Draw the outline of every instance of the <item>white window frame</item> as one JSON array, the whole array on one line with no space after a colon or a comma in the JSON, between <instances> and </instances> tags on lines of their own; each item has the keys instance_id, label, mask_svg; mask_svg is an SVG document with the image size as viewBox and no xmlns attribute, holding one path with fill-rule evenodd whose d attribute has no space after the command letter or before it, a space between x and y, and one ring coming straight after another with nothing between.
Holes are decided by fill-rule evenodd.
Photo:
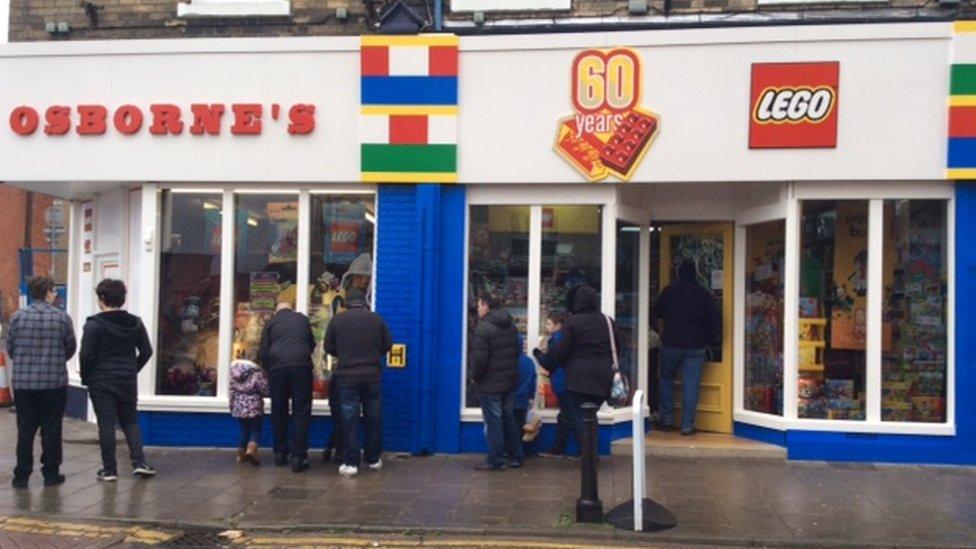
<instances>
[{"instance_id":1,"label":"white window frame","mask_svg":"<svg viewBox=\"0 0 976 549\"><path fill-rule=\"evenodd\" d=\"M572 6L571 0L451 0L450 8L452 13L472 12L477 11L487 12L510 11L537 11L548 10L569 11Z\"/></svg>"},{"instance_id":2,"label":"white window frame","mask_svg":"<svg viewBox=\"0 0 976 549\"><path fill-rule=\"evenodd\" d=\"M287 0L252 0L248 1L236 0L189 0L185 2L180 2L177 6L177 16L181 18L204 17L252 17L256 16L275 17L286 17L291 15L291 3Z\"/></svg>"},{"instance_id":3,"label":"white window frame","mask_svg":"<svg viewBox=\"0 0 976 549\"><path fill-rule=\"evenodd\" d=\"M461 323L459 332L462 342L462 352L459 366L460 412L462 422L482 422L483 418L480 408L466 407L467 354L468 348L467 325L470 240L470 207L491 205L526 206L530 208L529 251L528 313L527 334L538 334L541 321L538 317L538 306L531 305L540 301L540 282L538 274L541 270L542 207L570 205L594 205L602 207L601 284L601 310L615 311L616 230L619 206L616 188L608 186L597 187L573 186L558 188L554 186L518 187L512 185L468 186L464 232L465 251L463 312L466 320ZM631 406L614 409L604 405L598 413L599 424L613 424L631 420ZM554 423L559 410L545 409L538 412L545 423ZM646 352L643 352L641 361L642 383L646 383ZM628 222L635 210L629 209L620 212ZM646 351L646 334L643 338Z\"/></svg>"},{"instance_id":4,"label":"white window frame","mask_svg":"<svg viewBox=\"0 0 976 549\"><path fill-rule=\"evenodd\" d=\"M369 185L313 185L297 186L182 184L165 185L146 183L142 185L142 244L140 251L141 273L151 273L150 283L139 285L139 310L154 348L158 345L158 305L160 277L160 241L162 214L161 194L163 190L222 195L221 283L220 310L229 311L233 309L236 238L235 225L236 194L294 194L299 200L299 252L296 267L296 282L298 286L296 310L308 312L308 295L300 289L308 287L310 262L311 220L310 196L322 194L360 194L373 196L376 215L373 240L373 304L375 305L378 291L375 284L379 222L377 187ZM139 375L139 409L144 411L224 413L229 409L229 366L233 341L233 314L223 314L220 318L218 342L218 383L216 396L173 395L156 395L157 352ZM314 415L325 416L330 414L327 399L315 399L312 406Z\"/></svg>"},{"instance_id":5,"label":"white window frame","mask_svg":"<svg viewBox=\"0 0 976 549\"><path fill-rule=\"evenodd\" d=\"M813 431L888 434L954 436L956 432L955 415L955 193L952 183L943 181L887 182L838 181L827 183L790 183L785 202L761 211L749 211L740 216L737 223L736 266L736 303L734 421L777 430ZM800 210L801 202L814 200L866 200L869 206L868 301L868 332L866 372L866 419L862 421L848 420L804 419L797 418L797 383ZM946 423L933 423L881 421L881 362L883 262L883 208L884 200L944 200L947 204L947 292ZM744 410L744 267L745 257L744 234L745 226L767 220L784 218L785 213L786 225L785 245L784 334L784 417Z\"/></svg>"}]
</instances>

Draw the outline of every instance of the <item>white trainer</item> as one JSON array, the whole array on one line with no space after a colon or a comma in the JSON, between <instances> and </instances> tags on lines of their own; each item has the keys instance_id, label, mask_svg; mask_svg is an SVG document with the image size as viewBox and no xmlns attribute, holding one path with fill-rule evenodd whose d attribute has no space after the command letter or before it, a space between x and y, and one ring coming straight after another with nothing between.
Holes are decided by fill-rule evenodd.
<instances>
[{"instance_id":1,"label":"white trainer","mask_svg":"<svg viewBox=\"0 0 976 549\"><path fill-rule=\"evenodd\" d=\"M368 468L373 471L378 471L382 468L383 464L382 458L378 459L376 463L368 464Z\"/></svg>"},{"instance_id":2,"label":"white trainer","mask_svg":"<svg viewBox=\"0 0 976 549\"><path fill-rule=\"evenodd\" d=\"M339 474L346 477L350 477L354 476L358 474L358 467L342 464L338 470Z\"/></svg>"}]
</instances>

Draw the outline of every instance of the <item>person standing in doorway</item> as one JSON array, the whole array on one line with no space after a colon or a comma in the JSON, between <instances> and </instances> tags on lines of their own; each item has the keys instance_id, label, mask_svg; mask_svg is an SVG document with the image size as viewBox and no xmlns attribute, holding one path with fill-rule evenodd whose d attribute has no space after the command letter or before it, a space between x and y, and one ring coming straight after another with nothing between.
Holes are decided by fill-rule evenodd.
<instances>
[{"instance_id":1,"label":"person standing in doorway","mask_svg":"<svg viewBox=\"0 0 976 549\"><path fill-rule=\"evenodd\" d=\"M663 323L662 345L659 352L660 372L659 400L660 406L659 426L666 431L674 428L674 384L676 372L680 369L682 376L682 416L680 429L683 436L695 434L695 417L698 403L701 378L708 347L719 339L721 328L721 314L713 296L698 282L696 265L687 259L679 267L678 280L669 285L659 294L652 307L652 320L661 319Z\"/></svg>"},{"instance_id":2,"label":"person standing in doorway","mask_svg":"<svg viewBox=\"0 0 976 549\"><path fill-rule=\"evenodd\" d=\"M97 480L110 482L118 479L116 455L116 425L121 426L128 446L134 475L142 478L154 476L157 472L146 462L137 415L137 375L151 357L153 352L146 330L140 318L122 309L126 299L126 286L121 280L106 279L97 284L96 293L100 313L88 318L84 327L79 357L82 384L87 386L97 420L103 468L96 472Z\"/></svg>"},{"instance_id":3,"label":"person standing in doorway","mask_svg":"<svg viewBox=\"0 0 976 549\"><path fill-rule=\"evenodd\" d=\"M308 469L308 434L312 404L312 354L315 344L309 320L306 316L293 310L289 302L280 302L277 307L275 314L266 324L262 332L258 356L259 362L268 374L272 407L273 443L276 466L287 466L290 458L293 473L298 473ZM293 421L290 441L288 440L289 422L289 402Z\"/></svg>"},{"instance_id":4,"label":"person standing in doorway","mask_svg":"<svg viewBox=\"0 0 976 549\"><path fill-rule=\"evenodd\" d=\"M594 288L588 285L580 285L571 289L567 296L568 311L572 312L562 325L561 337L551 343L546 353L537 348L533 352L540 365L552 372L561 364L565 370L565 389L561 399L572 412L572 421L577 441L582 442L585 436L583 416L580 410L582 404L589 403L599 406L610 396L614 373L613 366L613 349L619 338L613 321L602 313L599 306L600 296Z\"/></svg>"},{"instance_id":5,"label":"person standing in doorway","mask_svg":"<svg viewBox=\"0 0 976 549\"><path fill-rule=\"evenodd\" d=\"M33 447L36 433L40 428L42 449L41 464L45 487L64 483L66 477L59 472L62 459L62 423L66 402L68 381L66 363L75 353L77 344L71 319L65 312L53 306L57 298L54 280L49 277L34 277L27 284L33 303L13 315L7 333L7 353L12 362L11 386L15 392L18 436L16 448L17 461L12 482L13 488L26 488L33 469Z\"/></svg>"},{"instance_id":6,"label":"person standing in doorway","mask_svg":"<svg viewBox=\"0 0 976 549\"><path fill-rule=\"evenodd\" d=\"M482 471L500 471L508 467L520 467L523 459L523 450L521 442L521 426L517 425L515 414L515 392L519 378L519 365L520 345L515 321L509 312L501 307L501 300L494 295L486 294L479 299L477 305L478 322L472 339L471 377L479 391L489 451L485 462L476 465L474 469Z\"/></svg>"},{"instance_id":7,"label":"person standing in doorway","mask_svg":"<svg viewBox=\"0 0 976 549\"><path fill-rule=\"evenodd\" d=\"M351 286L347 293L347 310L336 316L330 323L326 333L324 347L327 353L336 357L338 362L332 381L337 383L337 392L341 414L340 427L343 435L342 447L344 451L343 463L339 468L339 474L349 477L358 474L360 459L360 445L358 433L360 410L365 420L365 447L364 460L370 470L379 471L382 467L382 359L392 348L392 336L383 318L370 310L362 290Z\"/></svg>"}]
</instances>

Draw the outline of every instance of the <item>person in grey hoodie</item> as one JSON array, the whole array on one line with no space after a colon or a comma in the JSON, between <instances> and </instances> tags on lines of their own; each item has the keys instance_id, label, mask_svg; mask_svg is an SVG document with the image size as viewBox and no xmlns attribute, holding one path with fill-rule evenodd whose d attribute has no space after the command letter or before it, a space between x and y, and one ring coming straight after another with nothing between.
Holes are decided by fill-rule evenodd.
<instances>
[{"instance_id":1,"label":"person in grey hoodie","mask_svg":"<svg viewBox=\"0 0 976 549\"><path fill-rule=\"evenodd\" d=\"M157 473L146 461L137 416L137 375L150 358L153 352L146 330L140 318L122 310L126 296L126 286L121 280L105 279L98 284L96 291L100 313L88 318L84 327L80 354L80 372L83 384L87 386L97 419L103 468L96 473L97 480L110 482L117 480L118 472L115 453L116 445L116 424L121 426L128 446L134 475L140 477L151 477Z\"/></svg>"}]
</instances>

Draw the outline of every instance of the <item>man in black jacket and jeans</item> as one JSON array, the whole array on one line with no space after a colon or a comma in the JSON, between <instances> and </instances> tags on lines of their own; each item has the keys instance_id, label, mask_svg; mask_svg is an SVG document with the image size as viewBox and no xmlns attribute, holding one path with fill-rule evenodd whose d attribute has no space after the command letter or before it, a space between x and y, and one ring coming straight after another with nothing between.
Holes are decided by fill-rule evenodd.
<instances>
[{"instance_id":1,"label":"man in black jacket and jeans","mask_svg":"<svg viewBox=\"0 0 976 549\"><path fill-rule=\"evenodd\" d=\"M520 467L523 457L523 452L519 427L516 423L514 408L515 392L518 381L518 363L520 352L517 329L510 313L502 308L500 299L491 295L484 295L477 302L479 321L473 334L470 376L479 391L489 449L486 461L475 466L475 470L498 471L510 467Z\"/></svg>"},{"instance_id":2,"label":"man in black jacket and jeans","mask_svg":"<svg viewBox=\"0 0 976 549\"><path fill-rule=\"evenodd\" d=\"M283 302L278 305L276 313L266 324L263 330L257 359L268 374L272 407L272 416L275 462L276 467L288 465L290 451L292 470L297 473L308 469L308 434L312 403L312 355L315 345L309 321L306 316L293 310L290 303ZM294 422L290 444L287 439L289 420L289 401Z\"/></svg>"},{"instance_id":3,"label":"man in black jacket and jeans","mask_svg":"<svg viewBox=\"0 0 976 549\"><path fill-rule=\"evenodd\" d=\"M340 403L341 417L340 426L343 436L344 460L338 471L344 476L350 477L358 474L360 455L360 446L357 428L361 407L365 422L365 462L370 469L376 471L382 467L382 357L391 350L392 340L389 329L381 316L370 311L361 290L352 286L347 292L347 310L336 316L329 324L325 337L324 348L327 353L337 357L337 367L333 377Z\"/></svg>"},{"instance_id":4,"label":"man in black jacket and jeans","mask_svg":"<svg viewBox=\"0 0 976 549\"><path fill-rule=\"evenodd\" d=\"M79 357L82 383L87 386L97 420L103 466L95 475L99 481L111 482L117 480L116 439L116 424L121 426L128 445L134 476L151 477L157 472L146 462L137 415L137 375L151 357L153 352L146 330L140 318L122 310L126 297L126 286L121 280L105 279L98 284L96 291L100 313L88 318L84 327Z\"/></svg>"},{"instance_id":5,"label":"man in black jacket and jeans","mask_svg":"<svg viewBox=\"0 0 976 549\"><path fill-rule=\"evenodd\" d=\"M700 384L708 346L719 338L721 329L721 314L714 298L698 281L696 265L687 259L679 267L678 280L667 287L659 294L652 307L652 319L662 319L664 323L661 348L659 353L661 377L659 390L660 416L660 426L666 430L673 428L674 414L674 384L676 371L681 370L683 395L682 406L681 435L692 435L695 431L695 418L699 397Z\"/></svg>"}]
</instances>

